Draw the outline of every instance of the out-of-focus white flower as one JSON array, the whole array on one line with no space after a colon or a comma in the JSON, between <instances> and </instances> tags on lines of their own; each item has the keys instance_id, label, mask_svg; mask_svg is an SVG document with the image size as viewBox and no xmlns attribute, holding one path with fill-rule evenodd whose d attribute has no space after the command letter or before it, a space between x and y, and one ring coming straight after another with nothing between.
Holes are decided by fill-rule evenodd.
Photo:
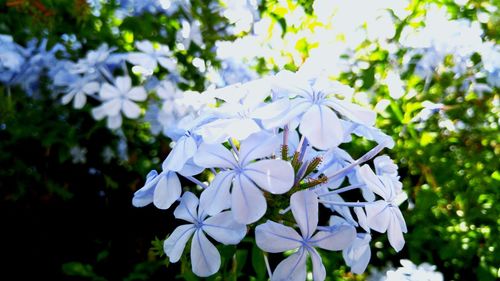
<instances>
[{"instance_id":1,"label":"out-of-focus white flower","mask_svg":"<svg viewBox=\"0 0 500 281\"><path fill-rule=\"evenodd\" d=\"M72 162L76 164L77 163L85 163L86 161L86 157L87 149L85 148L83 148L77 145L78 146L74 146L70 149L70 153L72 157Z\"/></svg>"},{"instance_id":2,"label":"out-of-focus white flower","mask_svg":"<svg viewBox=\"0 0 500 281\"><path fill-rule=\"evenodd\" d=\"M95 119L100 120L107 116L108 117L107 126L111 129L115 129L120 127L122 123L122 119L120 113L121 110L125 116L132 119L139 117L140 113L140 107L132 101L143 101L147 98L147 94L143 87L132 87L130 77L126 76L116 78L115 85L113 85L106 83L103 84L99 92L99 96L103 100L103 104L93 109L92 114Z\"/></svg>"}]
</instances>

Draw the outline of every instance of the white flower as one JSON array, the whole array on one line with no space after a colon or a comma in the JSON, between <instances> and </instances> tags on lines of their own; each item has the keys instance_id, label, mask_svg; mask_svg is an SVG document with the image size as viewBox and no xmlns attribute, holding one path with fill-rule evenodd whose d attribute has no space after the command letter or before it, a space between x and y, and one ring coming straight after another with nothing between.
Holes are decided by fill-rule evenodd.
<instances>
[{"instance_id":1,"label":"white flower","mask_svg":"<svg viewBox=\"0 0 500 281\"><path fill-rule=\"evenodd\" d=\"M99 92L99 95L104 103L91 111L95 119L100 120L107 116L108 118L108 127L111 129L115 129L121 126L122 121L120 111L122 111L125 116L132 119L139 117L140 113L140 107L132 101L144 101L147 96L145 89L142 87L132 87L130 77L126 76L116 78L115 86L107 83L103 84Z\"/></svg>"},{"instance_id":2,"label":"white flower","mask_svg":"<svg viewBox=\"0 0 500 281\"><path fill-rule=\"evenodd\" d=\"M289 163L279 159L262 159L271 155L279 145L279 138L267 133L255 133L241 143L237 158L221 144L201 144L193 159L197 165L207 168L220 168L225 169L216 175L209 187L200 196L201 205L210 214L217 213L230 206L237 222L250 224L258 220L266 213L267 203L262 190L275 194L282 194L290 190L294 181L294 172L292 167Z\"/></svg>"},{"instance_id":3,"label":"white flower","mask_svg":"<svg viewBox=\"0 0 500 281\"><path fill-rule=\"evenodd\" d=\"M295 119L299 119L300 123L299 130L311 143L315 147L319 149L324 150L337 146L344 140L344 130L338 114L342 115L353 122L368 126L374 125L376 115L373 111L350 102L349 100L352 96L354 90L349 87L338 82L332 82L327 77L323 76L313 80L305 80L296 73L286 72L281 72L276 77L277 88L276 92L278 97L292 98L289 102L289 106L275 118L271 120L265 120L263 123L266 128L272 128L286 124Z\"/></svg>"},{"instance_id":4,"label":"white flower","mask_svg":"<svg viewBox=\"0 0 500 281\"><path fill-rule=\"evenodd\" d=\"M154 170L150 171L146 177L146 182L144 186L135 192L132 201L133 206L138 207L143 207L152 203L159 209L167 209L171 207L171 205L181 197L182 187L177 173L181 174L182 176L187 177L198 174L203 170L193 165L192 162L185 164L182 170L177 172L169 170L165 162L163 163L162 167L163 171L159 174Z\"/></svg>"},{"instance_id":5,"label":"white flower","mask_svg":"<svg viewBox=\"0 0 500 281\"><path fill-rule=\"evenodd\" d=\"M81 109L85 104L87 99L87 95L91 95L99 91L99 83L91 80L85 77L73 76L72 83L68 83L66 86L66 93L61 100L62 104L68 104L73 99L73 107L76 109Z\"/></svg>"},{"instance_id":6,"label":"white flower","mask_svg":"<svg viewBox=\"0 0 500 281\"><path fill-rule=\"evenodd\" d=\"M386 175L380 176L375 175L375 174L368 165L363 165L359 170L359 175L370 189L375 193L383 198L383 200L379 200L369 204L366 206L367 220L368 225L370 228L382 233L387 232L390 244L396 251L400 251L403 247L405 243L403 233L407 233L407 228L402 214L398 207L402 196L406 195L402 190L398 193L390 177Z\"/></svg>"},{"instance_id":7,"label":"white flower","mask_svg":"<svg viewBox=\"0 0 500 281\"><path fill-rule=\"evenodd\" d=\"M242 240L246 233L246 225L235 222L230 211L221 212L211 217L207 218L208 215L202 207L198 207L199 200L192 192L186 192L182 197L179 205L174 212L175 217L191 223L179 226L173 232L164 242L164 250L170 261L174 263L179 260L189 239L193 237L191 244L191 250L190 255L193 273L200 277L207 277L217 272L220 267L221 261L220 255L216 247L206 238L205 233L215 240L226 245L238 244Z\"/></svg>"},{"instance_id":8,"label":"white flower","mask_svg":"<svg viewBox=\"0 0 500 281\"><path fill-rule=\"evenodd\" d=\"M141 52L128 53L127 60L133 64L144 68L146 74L152 74L159 64L166 69L170 71L175 71L176 67L176 63L173 57L172 53L166 45L161 45L157 48L149 41L140 41L136 42L136 46Z\"/></svg>"},{"instance_id":9,"label":"white flower","mask_svg":"<svg viewBox=\"0 0 500 281\"><path fill-rule=\"evenodd\" d=\"M314 249L317 247L332 251L341 250L350 246L355 236L355 231L353 226L341 226L331 231L316 231L318 223L318 199L315 193L307 190L303 190L295 193L291 196L290 203L291 209L296 222L300 229L301 235L291 227L286 226L270 221L260 225L255 229L256 242L259 248L267 252L276 253L297 249L299 250L281 262L276 268L270 280L306 280L306 261L308 254L312 258L313 272L314 280L324 280L326 276L326 272L320 254Z\"/></svg>"}]
</instances>

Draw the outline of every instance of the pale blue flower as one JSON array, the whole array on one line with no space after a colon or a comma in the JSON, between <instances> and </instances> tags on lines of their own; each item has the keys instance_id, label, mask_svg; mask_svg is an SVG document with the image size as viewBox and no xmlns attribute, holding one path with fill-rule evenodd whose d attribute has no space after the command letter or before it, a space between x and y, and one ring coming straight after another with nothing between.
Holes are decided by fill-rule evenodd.
<instances>
[{"instance_id":1,"label":"pale blue flower","mask_svg":"<svg viewBox=\"0 0 500 281\"><path fill-rule=\"evenodd\" d=\"M108 58L110 54L115 48L109 48L106 44L102 44L97 50L92 50L87 53L85 57L81 59L76 63L72 69L72 73L78 73L82 74L85 73L92 74L97 72L97 68L105 63Z\"/></svg>"},{"instance_id":2,"label":"pale blue flower","mask_svg":"<svg viewBox=\"0 0 500 281\"><path fill-rule=\"evenodd\" d=\"M202 136L205 142L210 143L220 143L230 137L240 140L244 140L250 135L262 131L261 120L266 120L274 118L288 107L287 101L283 100L268 104L264 103L264 100L271 95L270 85L267 79L259 79L243 84L238 84L205 93L213 96L226 102L217 108L210 111L219 118L205 125L197 130L197 133Z\"/></svg>"},{"instance_id":3,"label":"pale blue flower","mask_svg":"<svg viewBox=\"0 0 500 281\"><path fill-rule=\"evenodd\" d=\"M163 171L160 175L153 169L147 176L145 185L134 193L132 204L136 207L142 207L154 203L155 206L160 209L168 209L176 200L180 198L182 190L180 181L176 173L171 171Z\"/></svg>"},{"instance_id":4,"label":"pale blue flower","mask_svg":"<svg viewBox=\"0 0 500 281\"><path fill-rule=\"evenodd\" d=\"M444 108L444 104L440 103L435 103L426 100L426 101L421 102L423 107L420 111L415 117L411 119L411 122L424 122L430 118L433 115L437 113Z\"/></svg>"},{"instance_id":5,"label":"pale blue flower","mask_svg":"<svg viewBox=\"0 0 500 281\"><path fill-rule=\"evenodd\" d=\"M20 54L20 49L21 47L14 43L12 37L7 35L0 35L0 48L3 52L0 52L0 80L2 83L6 83L10 82L15 75L20 72L22 67L25 62L25 58Z\"/></svg>"},{"instance_id":6,"label":"pale blue flower","mask_svg":"<svg viewBox=\"0 0 500 281\"><path fill-rule=\"evenodd\" d=\"M358 233L353 243L347 248L343 250L343 257L345 261L347 266L351 267L351 272L358 274L362 274L366 269L371 257L371 247L370 249L371 235L368 233Z\"/></svg>"},{"instance_id":7,"label":"pale blue flower","mask_svg":"<svg viewBox=\"0 0 500 281\"><path fill-rule=\"evenodd\" d=\"M375 158L374 159L374 163L376 174L379 176L384 176L384 175L390 178L394 186L396 192L399 193L402 191L402 184L399 180L398 169L398 167L390 157L386 155L382 155Z\"/></svg>"},{"instance_id":8,"label":"pale blue flower","mask_svg":"<svg viewBox=\"0 0 500 281\"><path fill-rule=\"evenodd\" d=\"M201 23L197 20L190 21L183 19L181 21L181 29L177 32L176 37L176 41L182 44L187 50L192 42L201 47L204 47L203 38L201 32Z\"/></svg>"},{"instance_id":9,"label":"pale blue flower","mask_svg":"<svg viewBox=\"0 0 500 281\"><path fill-rule=\"evenodd\" d=\"M87 149L81 147L77 145L75 146L73 146L70 150L70 154L72 157L72 162L76 164L77 163L85 163L86 161L86 157Z\"/></svg>"},{"instance_id":10,"label":"pale blue flower","mask_svg":"<svg viewBox=\"0 0 500 281\"><path fill-rule=\"evenodd\" d=\"M355 207L354 210L357 216L359 224L353 225L362 227L367 233L357 233L356 237L351 245L343 250L343 257L346 263L346 265L350 266L353 273L360 274L364 272L369 262L371 255L370 243L371 239L370 229L367 224L367 219L366 215L361 207ZM331 216L330 221L330 226L337 227L340 225L346 225L353 224L337 216Z\"/></svg>"},{"instance_id":11,"label":"pale blue flower","mask_svg":"<svg viewBox=\"0 0 500 281\"><path fill-rule=\"evenodd\" d=\"M167 169L165 163L161 166L163 171L159 174L154 170L148 173L145 185L134 193L132 204L136 207L142 207L153 203L158 209L168 209L176 201L180 198L182 191L182 187L177 172L172 171ZM203 169L196 166L192 163L184 166L183 170L179 171L178 173L185 177L189 177L201 173Z\"/></svg>"},{"instance_id":12,"label":"pale blue flower","mask_svg":"<svg viewBox=\"0 0 500 281\"><path fill-rule=\"evenodd\" d=\"M252 135L245 140L241 142L237 157L221 144L208 144L204 143L200 145L197 152L194 156L194 161L197 165L207 168L221 168L209 186L202 194L200 198L200 205L210 214L215 214L226 208L231 208L236 221L247 224L255 222L265 214L267 205L262 189L273 194L283 194L291 188L294 182L294 172L290 163L277 159L264 159L272 154L280 144L280 138L263 132Z\"/></svg>"},{"instance_id":13,"label":"pale blue flower","mask_svg":"<svg viewBox=\"0 0 500 281\"><path fill-rule=\"evenodd\" d=\"M182 225L176 228L164 242L164 250L169 259L173 263L178 262L189 239L192 237L190 257L192 266L193 273L200 277L206 277L215 273L219 270L221 263L221 257L216 247L207 238L205 233L218 242L227 245L231 245L238 244L244 237L247 231L246 226L235 221L230 211L221 212L209 217L201 205L198 206L199 200L192 192L186 192L182 197L179 205L174 212L174 216L178 219L184 220L190 223Z\"/></svg>"},{"instance_id":14,"label":"pale blue flower","mask_svg":"<svg viewBox=\"0 0 500 281\"><path fill-rule=\"evenodd\" d=\"M135 44L137 48L140 52L132 52L127 54L127 60L135 65L140 66L146 70L145 74L151 75L158 66L158 64L164 68L170 71L175 71L176 67L176 63L170 50L167 45L160 45L156 48L152 42L144 40L145 41L139 41Z\"/></svg>"},{"instance_id":15,"label":"pale blue flower","mask_svg":"<svg viewBox=\"0 0 500 281\"><path fill-rule=\"evenodd\" d=\"M26 48L18 47L19 54L24 57L24 62L20 65L21 67L10 79L6 84L19 85L30 96L32 96L39 91L40 78L44 71L51 68L54 65L58 65L58 60L55 55L60 51L64 51L64 47L59 44L54 45L51 49L47 49L47 39L43 39L40 41L34 39L29 41Z\"/></svg>"},{"instance_id":16,"label":"pale blue flower","mask_svg":"<svg viewBox=\"0 0 500 281\"><path fill-rule=\"evenodd\" d=\"M342 124L344 129L344 133L347 135L354 134L358 136L363 137L369 140L377 142L379 144L384 144L385 147L390 148L394 147L395 143L391 136L387 135L378 128L354 122L346 121L342 120ZM349 142L351 141L350 137L343 142Z\"/></svg>"},{"instance_id":17,"label":"pale blue flower","mask_svg":"<svg viewBox=\"0 0 500 281\"><path fill-rule=\"evenodd\" d=\"M342 250L350 246L354 239L356 234L355 229L351 226L342 225L330 231L316 231L318 223L318 199L315 193L307 190L303 190L293 194L290 199L290 204L293 215L297 224L300 229L301 235L293 228L271 221L269 221L256 227L255 234L257 246L266 252L275 253L284 252L290 250L299 249L295 253L285 259L277 266L272 275L271 280L299 280L301 281L306 279L306 261L308 256L312 258L313 276L313 280L324 280L326 276L326 272L321 257L314 247L318 247L326 250L335 251Z\"/></svg>"},{"instance_id":18,"label":"pale blue flower","mask_svg":"<svg viewBox=\"0 0 500 281\"><path fill-rule=\"evenodd\" d=\"M344 130L337 113L354 122L369 126L373 125L375 120L376 114L372 111L350 102L353 90L347 86L337 82L332 82L326 77L321 77L314 80L305 80L297 74L289 72L282 72L276 76L277 90L274 91L279 100L284 99L291 98L288 106L278 117L271 120L263 120L265 128L272 128L282 126L288 123L294 119L299 117L300 123L299 130L310 142L315 147L322 150L331 148L339 145L344 139Z\"/></svg>"},{"instance_id":19,"label":"pale blue flower","mask_svg":"<svg viewBox=\"0 0 500 281\"><path fill-rule=\"evenodd\" d=\"M116 77L115 85L104 83L99 91L99 95L103 102L103 104L98 107L93 109L92 113L95 119L100 120L107 116L108 120L107 126L111 129L115 129L121 126L122 122L120 112L121 110L125 116L132 119L139 117L141 111L139 106L132 101L143 101L147 98L147 94L143 87L132 87L131 80L128 76Z\"/></svg>"},{"instance_id":20,"label":"pale blue flower","mask_svg":"<svg viewBox=\"0 0 500 281\"><path fill-rule=\"evenodd\" d=\"M379 200L366 205L367 223L370 228L376 231L383 233L387 231L388 238L391 245L396 251L400 251L403 247L405 243L403 233L407 233L407 228L402 214L398 207L402 200L406 199L404 191L397 192L391 179L387 175L377 176L368 165L363 165L359 172L361 177L366 184L373 192L382 197L383 200Z\"/></svg>"},{"instance_id":21,"label":"pale blue flower","mask_svg":"<svg viewBox=\"0 0 500 281\"><path fill-rule=\"evenodd\" d=\"M73 100L73 107L76 109L80 109L86 104L87 96L92 95L98 92L100 88L100 83L88 77L81 77L83 76L67 73L59 72L56 76L54 80L54 85L59 86L64 88L64 94L61 100L62 104L67 104Z\"/></svg>"},{"instance_id":22,"label":"pale blue flower","mask_svg":"<svg viewBox=\"0 0 500 281\"><path fill-rule=\"evenodd\" d=\"M196 128L208 122L212 119L210 116L201 116L198 118L194 118L191 116L187 116L180 120L177 127L177 130L168 135L176 143L165 160L163 164L165 168L174 171L179 171L184 168L184 166L196 153L198 149L198 145L202 143L202 138L193 132Z\"/></svg>"}]
</instances>

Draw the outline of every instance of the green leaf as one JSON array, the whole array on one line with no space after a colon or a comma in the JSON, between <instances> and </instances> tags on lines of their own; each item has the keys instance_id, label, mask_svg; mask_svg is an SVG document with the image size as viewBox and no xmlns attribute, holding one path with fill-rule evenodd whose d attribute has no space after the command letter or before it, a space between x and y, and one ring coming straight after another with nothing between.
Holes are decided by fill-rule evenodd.
<instances>
[{"instance_id":1,"label":"green leaf","mask_svg":"<svg viewBox=\"0 0 500 281\"><path fill-rule=\"evenodd\" d=\"M259 249L255 243L254 242L252 249L252 266L256 274L257 280L265 280L266 276L266 267L264 259L264 253Z\"/></svg>"}]
</instances>

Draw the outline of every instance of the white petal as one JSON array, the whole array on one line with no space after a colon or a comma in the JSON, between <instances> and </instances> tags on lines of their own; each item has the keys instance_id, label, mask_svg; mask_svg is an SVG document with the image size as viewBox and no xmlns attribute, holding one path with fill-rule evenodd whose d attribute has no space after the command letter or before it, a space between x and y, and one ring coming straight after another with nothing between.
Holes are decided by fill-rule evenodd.
<instances>
[{"instance_id":1,"label":"white petal","mask_svg":"<svg viewBox=\"0 0 500 281\"><path fill-rule=\"evenodd\" d=\"M179 199L182 191L181 184L177 175L175 172L168 172L162 176L162 177L159 181L154 192L154 198L153 202L156 207L160 209L167 209L178 199Z\"/></svg>"},{"instance_id":2,"label":"white petal","mask_svg":"<svg viewBox=\"0 0 500 281\"><path fill-rule=\"evenodd\" d=\"M191 158L193 157L197 150L197 146L195 141L192 137L188 136L182 136L176 143L167 157L163 163L162 167L164 170L179 171L183 168L185 163Z\"/></svg>"},{"instance_id":3,"label":"white petal","mask_svg":"<svg viewBox=\"0 0 500 281\"><path fill-rule=\"evenodd\" d=\"M358 219L359 225L360 226L367 232L370 232L370 229L368 225L366 213L364 212L363 208L359 207L356 207L355 206L354 211Z\"/></svg>"},{"instance_id":4,"label":"white petal","mask_svg":"<svg viewBox=\"0 0 500 281\"><path fill-rule=\"evenodd\" d=\"M333 231L320 231L313 236L310 243L313 245L327 250L334 251L342 250L349 247L353 242L356 236L356 231L354 227L350 225L343 225L335 227Z\"/></svg>"},{"instance_id":5,"label":"white petal","mask_svg":"<svg viewBox=\"0 0 500 281\"><path fill-rule=\"evenodd\" d=\"M245 94L241 103L250 108L256 108L261 105L262 105L264 100L272 95L270 81L267 77L263 78L252 80L241 85L241 91L245 93ZM270 108L267 112L272 114L272 112L277 113L276 110L280 109L275 107L273 112ZM251 118L257 118L252 115ZM270 103L266 105L271 105Z\"/></svg>"},{"instance_id":6,"label":"white petal","mask_svg":"<svg viewBox=\"0 0 500 281\"><path fill-rule=\"evenodd\" d=\"M243 175L235 178L233 182L233 187L231 195L231 202L232 210L235 220L240 223L249 224L254 222L261 218L265 213L267 208L267 204L264 196L260 190L246 177Z\"/></svg>"},{"instance_id":7,"label":"white petal","mask_svg":"<svg viewBox=\"0 0 500 281\"><path fill-rule=\"evenodd\" d=\"M73 92L69 92L69 93L64 95L61 100L61 103L65 105L69 103L73 98L75 95L75 93Z\"/></svg>"},{"instance_id":8,"label":"white petal","mask_svg":"<svg viewBox=\"0 0 500 281\"><path fill-rule=\"evenodd\" d=\"M269 133L265 132L259 132L254 134L253 134L241 142L239 152L239 162L244 165L253 160L270 156L270 155L280 147L281 139L279 135L273 135Z\"/></svg>"},{"instance_id":9,"label":"white petal","mask_svg":"<svg viewBox=\"0 0 500 281\"><path fill-rule=\"evenodd\" d=\"M194 155L193 159L196 164L202 167L210 168L214 167L221 168L232 168L237 165L237 163L230 151L220 144L208 144L204 143L199 146L196 154Z\"/></svg>"},{"instance_id":10,"label":"white petal","mask_svg":"<svg viewBox=\"0 0 500 281\"><path fill-rule=\"evenodd\" d=\"M387 202L379 200L372 203L368 204L365 208L367 215L368 226L373 229L379 232L383 233L387 230L391 217L390 207L389 207Z\"/></svg>"},{"instance_id":11,"label":"white petal","mask_svg":"<svg viewBox=\"0 0 500 281\"><path fill-rule=\"evenodd\" d=\"M127 93L130 90L131 86L131 78L127 76L121 76L116 78L115 84L121 95L123 95Z\"/></svg>"},{"instance_id":12,"label":"white petal","mask_svg":"<svg viewBox=\"0 0 500 281\"><path fill-rule=\"evenodd\" d=\"M290 101L289 109L275 117L271 119L262 120L263 125L266 129L270 129L282 126L289 123L295 118L299 116L305 112L311 107L311 103L308 102L301 98L299 99L295 99Z\"/></svg>"},{"instance_id":13,"label":"white petal","mask_svg":"<svg viewBox=\"0 0 500 281\"><path fill-rule=\"evenodd\" d=\"M129 91L127 92L126 97L131 100L136 101L142 101L146 100L147 96L146 89L145 91L144 87L134 87Z\"/></svg>"},{"instance_id":14,"label":"white petal","mask_svg":"<svg viewBox=\"0 0 500 281\"><path fill-rule=\"evenodd\" d=\"M177 65L174 60L169 58L163 57L157 57L157 60L160 65L171 72L175 70Z\"/></svg>"},{"instance_id":15,"label":"white petal","mask_svg":"<svg viewBox=\"0 0 500 281\"><path fill-rule=\"evenodd\" d=\"M145 53L150 54L154 52L154 47L152 43L150 41L146 40L142 40L135 43L136 47L141 51Z\"/></svg>"},{"instance_id":16,"label":"white petal","mask_svg":"<svg viewBox=\"0 0 500 281\"><path fill-rule=\"evenodd\" d=\"M200 209L204 210L208 215L214 215L231 206L230 188L234 177L234 171L223 171L218 173L210 184L208 188L203 191L200 197Z\"/></svg>"},{"instance_id":17,"label":"white petal","mask_svg":"<svg viewBox=\"0 0 500 281\"><path fill-rule=\"evenodd\" d=\"M255 230L255 241L259 248L266 252L273 253L277 253L298 248L302 245L301 242L303 239L293 228L276 223L269 220L265 223L257 226Z\"/></svg>"},{"instance_id":18,"label":"white petal","mask_svg":"<svg viewBox=\"0 0 500 281\"><path fill-rule=\"evenodd\" d=\"M80 92L76 94L73 101L73 105L75 109L82 109L86 102L86 95L82 92Z\"/></svg>"},{"instance_id":19,"label":"white petal","mask_svg":"<svg viewBox=\"0 0 500 281\"><path fill-rule=\"evenodd\" d=\"M316 79L314 83L313 88L316 92L322 92L323 94L332 95L340 95L346 98L350 99L354 93L354 89L348 86L337 81L333 81L329 79L326 75L322 75Z\"/></svg>"},{"instance_id":20,"label":"white petal","mask_svg":"<svg viewBox=\"0 0 500 281\"><path fill-rule=\"evenodd\" d=\"M133 206L138 207L143 207L153 202L153 196L155 187L157 182L152 182L152 180L156 178L158 174L155 170L151 170L146 177L146 182L144 186L135 192L132 201Z\"/></svg>"},{"instance_id":21,"label":"white petal","mask_svg":"<svg viewBox=\"0 0 500 281\"><path fill-rule=\"evenodd\" d=\"M253 120L249 118L242 118L244 119L235 118L230 122L228 127L226 128L228 136L231 137L235 138L238 140L243 140L245 139L252 134L262 131L258 124Z\"/></svg>"},{"instance_id":22,"label":"white petal","mask_svg":"<svg viewBox=\"0 0 500 281\"><path fill-rule=\"evenodd\" d=\"M243 239L246 234L247 230L246 225L238 223L234 220L233 215L230 211L225 211L207 219L203 223L202 229L210 236L217 241L226 245L231 244L237 244Z\"/></svg>"},{"instance_id":23,"label":"white petal","mask_svg":"<svg viewBox=\"0 0 500 281\"><path fill-rule=\"evenodd\" d=\"M215 246L209 241L201 230L197 230L194 234L191 245L191 257L192 269L193 273L200 277L206 277L211 275L217 272L220 266L221 262L220 255Z\"/></svg>"},{"instance_id":24,"label":"white petal","mask_svg":"<svg viewBox=\"0 0 500 281\"><path fill-rule=\"evenodd\" d=\"M294 182L294 171L290 163L279 159L268 159L266 160L262 160L249 164L244 167L243 174L248 177L257 184L261 188L274 194L282 194L290 190Z\"/></svg>"},{"instance_id":25,"label":"white petal","mask_svg":"<svg viewBox=\"0 0 500 281\"><path fill-rule=\"evenodd\" d=\"M371 190L386 200L389 199L390 195L388 189L383 183L380 179L366 163L365 165L361 166L358 171L358 176L368 187Z\"/></svg>"},{"instance_id":26,"label":"white petal","mask_svg":"<svg viewBox=\"0 0 500 281\"><path fill-rule=\"evenodd\" d=\"M403 233L407 233L407 227L403 216L399 208L394 206L390 209L397 218L401 227L401 229Z\"/></svg>"},{"instance_id":27,"label":"white petal","mask_svg":"<svg viewBox=\"0 0 500 281\"><path fill-rule=\"evenodd\" d=\"M108 117L107 122L107 127L110 129L116 129L120 127L121 127L122 123L122 117L120 114L116 114L118 115L110 116Z\"/></svg>"},{"instance_id":28,"label":"white petal","mask_svg":"<svg viewBox=\"0 0 500 281\"><path fill-rule=\"evenodd\" d=\"M190 224L185 224L187 225L182 225L176 228L164 242L164 251L169 258L170 262L175 263L179 260L183 252L187 242L195 230L194 225Z\"/></svg>"},{"instance_id":29,"label":"white petal","mask_svg":"<svg viewBox=\"0 0 500 281\"><path fill-rule=\"evenodd\" d=\"M356 239L353 243L349 248L343 250L343 257L347 265L350 266L353 273L360 274L364 272L369 262L371 255L370 242L371 238L371 234L361 234L361 237L356 237Z\"/></svg>"},{"instance_id":30,"label":"white petal","mask_svg":"<svg viewBox=\"0 0 500 281\"><path fill-rule=\"evenodd\" d=\"M146 69L152 72L153 71L155 70L157 66L157 62L155 58L154 59L151 55L140 53L129 53L127 57L128 61L135 65L141 66Z\"/></svg>"},{"instance_id":31,"label":"white petal","mask_svg":"<svg viewBox=\"0 0 500 281\"><path fill-rule=\"evenodd\" d=\"M297 95L306 98L312 98L313 89L308 81L298 74L288 71L280 71L275 77L274 81L275 85L274 84L273 90L277 92L278 95L292 98Z\"/></svg>"},{"instance_id":32,"label":"white petal","mask_svg":"<svg viewBox=\"0 0 500 281\"><path fill-rule=\"evenodd\" d=\"M93 94L99 91L99 86L100 86L98 82L89 82L83 86L83 92L90 95L91 94Z\"/></svg>"},{"instance_id":33,"label":"white petal","mask_svg":"<svg viewBox=\"0 0 500 281\"><path fill-rule=\"evenodd\" d=\"M338 112L354 122L363 124L369 126L374 125L376 117L376 113L371 110L350 102L333 98L325 102L327 104Z\"/></svg>"},{"instance_id":34,"label":"white petal","mask_svg":"<svg viewBox=\"0 0 500 281\"><path fill-rule=\"evenodd\" d=\"M301 230L302 237L306 238L310 238L313 234L316 229L318 222L318 200L317 196L313 191L307 190L295 192L291 197L290 202L291 209L294 217Z\"/></svg>"},{"instance_id":35,"label":"white petal","mask_svg":"<svg viewBox=\"0 0 500 281\"><path fill-rule=\"evenodd\" d=\"M338 117L330 108L322 105L315 106L312 106L302 117L299 129L302 134L306 136L311 144L318 149L328 149L337 146L341 143L343 136L343 129Z\"/></svg>"},{"instance_id":36,"label":"white petal","mask_svg":"<svg viewBox=\"0 0 500 281\"><path fill-rule=\"evenodd\" d=\"M326 270L322 262L322 258L316 250L312 248L313 249L308 249L308 251L311 257L313 269L313 280L316 281L321 281L325 279L326 277Z\"/></svg>"},{"instance_id":37,"label":"white petal","mask_svg":"<svg viewBox=\"0 0 500 281\"><path fill-rule=\"evenodd\" d=\"M94 119L97 120L102 120L106 115L106 111L104 107L104 105L102 105L92 109L91 113Z\"/></svg>"},{"instance_id":38,"label":"white petal","mask_svg":"<svg viewBox=\"0 0 500 281\"><path fill-rule=\"evenodd\" d=\"M100 91L99 92L100 97L104 99L105 100L116 98L121 96L121 94L117 88L107 83L104 83L101 87Z\"/></svg>"},{"instance_id":39,"label":"white petal","mask_svg":"<svg viewBox=\"0 0 500 281\"><path fill-rule=\"evenodd\" d=\"M278 100L268 104L264 104L263 106L257 108L251 112L250 116L256 119L267 120L275 118L286 113L290 106L290 101L287 99L281 99L279 100Z\"/></svg>"},{"instance_id":40,"label":"white petal","mask_svg":"<svg viewBox=\"0 0 500 281\"><path fill-rule=\"evenodd\" d=\"M223 142L227 140L230 135L228 129L231 125L234 119L218 119L208 123L202 126L195 131L196 134L201 135L205 143L212 144L218 144Z\"/></svg>"},{"instance_id":41,"label":"white petal","mask_svg":"<svg viewBox=\"0 0 500 281\"><path fill-rule=\"evenodd\" d=\"M398 252L404 247L405 241L402 233L401 226L396 216L390 216L390 220L387 231L387 235L391 246Z\"/></svg>"},{"instance_id":42,"label":"white petal","mask_svg":"<svg viewBox=\"0 0 500 281\"><path fill-rule=\"evenodd\" d=\"M184 176L193 176L199 174L205 170L205 168L199 166L194 163L192 158L185 163L182 169L178 173Z\"/></svg>"},{"instance_id":43,"label":"white petal","mask_svg":"<svg viewBox=\"0 0 500 281\"><path fill-rule=\"evenodd\" d=\"M271 280L274 281L302 281L306 280L306 264L307 252L301 247L300 250L288 257L279 264L278 265L273 273Z\"/></svg>"},{"instance_id":44,"label":"white petal","mask_svg":"<svg viewBox=\"0 0 500 281\"><path fill-rule=\"evenodd\" d=\"M102 108L106 116L112 116L119 115L121 107L121 103L119 99L112 99L107 101L102 104Z\"/></svg>"},{"instance_id":45,"label":"white petal","mask_svg":"<svg viewBox=\"0 0 500 281\"><path fill-rule=\"evenodd\" d=\"M129 100L126 99L122 101L122 110L125 116L131 119L135 119L135 118L139 117L141 111L139 106L133 102Z\"/></svg>"},{"instance_id":46,"label":"white petal","mask_svg":"<svg viewBox=\"0 0 500 281\"><path fill-rule=\"evenodd\" d=\"M198 218L197 205L198 207L198 198L192 193L188 191L183 194L179 206L175 209L174 214L175 218L184 220L190 222L194 223L197 222Z\"/></svg>"}]
</instances>

